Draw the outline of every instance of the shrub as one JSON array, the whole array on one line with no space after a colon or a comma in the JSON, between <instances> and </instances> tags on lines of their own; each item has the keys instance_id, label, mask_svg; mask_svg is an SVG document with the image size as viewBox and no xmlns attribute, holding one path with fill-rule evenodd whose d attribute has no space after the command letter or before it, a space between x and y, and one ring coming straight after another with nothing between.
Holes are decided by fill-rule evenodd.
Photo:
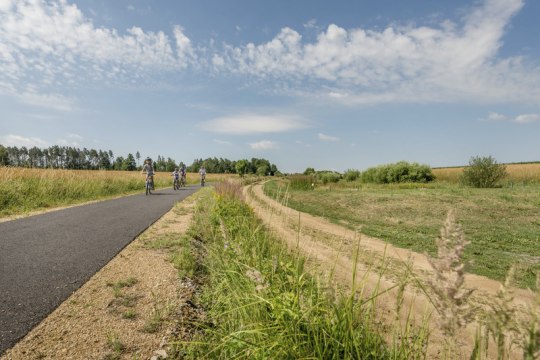
<instances>
[{"instance_id":1,"label":"shrub","mask_svg":"<svg viewBox=\"0 0 540 360\"><path fill-rule=\"evenodd\" d=\"M416 163L410 163L405 161L401 161L396 163L377 166L368 169L361 174L361 181L367 183L376 183L380 184L408 182L418 182L427 183L435 179L430 166Z\"/></svg>"},{"instance_id":2,"label":"shrub","mask_svg":"<svg viewBox=\"0 0 540 360\"><path fill-rule=\"evenodd\" d=\"M345 180L350 182L358 180L358 179L360 176L360 171L352 169L348 169L344 174L343 176L345 179Z\"/></svg>"},{"instance_id":3,"label":"shrub","mask_svg":"<svg viewBox=\"0 0 540 360\"><path fill-rule=\"evenodd\" d=\"M499 164L492 156L484 157L477 156L471 158L469 162L469 166L463 170L462 181L464 184L479 188L494 188L498 182L506 176L506 168L503 164Z\"/></svg>"},{"instance_id":4,"label":"shrub","mask_svg":"<svg viewBox=\"0 0 540 360\"><path fill-rule=\"evenodd\" d=\"M303 175L311 175L316 173L315 169L310 167L309 167L304 171Z\"/></svg>"},{"instance_id":5,"label":"shrub","mask_svg":"<svg viewBox=\"0 0 540 360\"><path fill-rule=\"evenodd\" d=\"M319 173L319 178L325 185L329 183L337 183L341 179L341 175L339 173L331 172L326 172L322 173Z\"/></svg>"}]
</instances>

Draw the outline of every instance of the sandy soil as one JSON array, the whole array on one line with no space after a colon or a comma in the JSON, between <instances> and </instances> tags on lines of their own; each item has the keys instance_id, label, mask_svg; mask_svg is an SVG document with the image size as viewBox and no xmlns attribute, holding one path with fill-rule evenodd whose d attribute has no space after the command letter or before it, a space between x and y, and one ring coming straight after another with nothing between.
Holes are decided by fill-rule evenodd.
<instances>
[{"instance_id":1,"label":"sandy soil","mask_svg":"<svg viewBox=\"0 0 540 360\"><path fill-rule=\"evenodd\" d=\"M17 344L2 356L1 360L18 359L148 359L166 350L167 339L177 330L178 320L171 316L193 295L189 285L181 283L177 271L169 261L169 254L167 250L153 249L148 246L163 233L185 233L191 220L194 198L193 196L180 203L129 245L83 286L73 294L50 315Z\"/></svg>"},{"instance_id":2,"label":"sandy soil","mask_svg":"<svg viewBox=\"0 0 540 360\"><path fill-rule=\"evenodd\" d=\"M401 327L402 331L407 327L408 311L402 311L396 316L399 279L407 275L407 266L413 269L414 276L422 282L431 275L432 269L425 255L395 247L381 240L361 235L347 228L331 223L327 220L291 209L265 196L262 185L256 184L244 189L244 194L257 214L272 231L287 241L289 246L302 252L308 259L310 266L321 274L332 278L337 284L341 284L346 288L350 288L353 282L355 249L359 247L357 270L357 286L364 288L364 296L370 292L384 293L377 298L377 305L380 311L381 324L389 328ZM416 324L420 323L429 315L428 325L431 332L427 358L443 358L442 351L445 338L439 328L437 313L424 292L413 286L407 286L404 291L402 309L410 309ZM475 299L481 303L486 296L492 297L502 285L498 282L481 276L469 274L466 278L466 288L475 289ZM476 327L473 323L459 334L458 346L463 352L463 358L472 351ZM531 293L521 289L514 289L516 306L522 306L532 300ZM388 340L392 338L393 332L389 331ZM518 351L515 358L522 358Z\"/></svg>"}]
</instances>

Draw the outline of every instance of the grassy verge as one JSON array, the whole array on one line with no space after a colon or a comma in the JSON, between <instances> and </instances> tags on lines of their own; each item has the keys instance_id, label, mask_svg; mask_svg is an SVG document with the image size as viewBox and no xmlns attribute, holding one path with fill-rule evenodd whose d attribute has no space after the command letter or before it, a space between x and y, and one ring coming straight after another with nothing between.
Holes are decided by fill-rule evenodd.
<instances>
[{"instance_id":1,"label":"grassy verge","mask_svg":"<svg viewBox=\"0 0 540 360\"><path fill-rule=\"evenodd\" d=\"M409 359L422 357L421 347L405 346L400 343L393 347L385 344L378 332L374 315L373 301L363 302L356 297L357 293L353 288L352 296L332 297L324 284L304 271L304 258L298 254L290 253L282 242L269 234L256 218L251 209L240 199L239 190L230 184L216 187L216 195L208 191L205 199L199 203L194 220L192 235L203 242L205 250L203 261L205 284L200 300L206 311L207 320L198 338L188 344L187 356L193 358L222 358L277 359L310 358L333 359L353 358L364 359Z\"/></svg>"},{"instance_id":2,"label":"grassy verge","mask_svg":"<svg viewBox=\"0 0 540 360\"><path fill-rule=\"evenodd\" d=\"M383 239L397 246L435 255L436 247L433 241L439 234L440 221L450 209L455 209L457 219L463 226L467 239L471 242L465 253L465 259L472 262L467 271L503 281L511 266L516 265L515 279L519 286L533 288L540 266L540 183L493 189L475 189L448 183L377 185L361 185L354 189L340 188L326 189L318 188L313 191L285 190L286 183L271 181L264 186L266 194L279 200L287 193L289 206L295 209L326 218L333 222L356 229L367 235Z\"/></svg>"},{"instance_id":3,"label":"grassy verge","mask_svg":"<svg viewBox=\"0 0 540 360\"><path fill-rule=\"evenodd\" d=\"M44 209L80 203L88 201L135 193L144 191L145 182L144 177L139 172L119 171L56 170L50 169L35 169L0 167L0 218L36 210ZM172 187L172 179L169 173L157 173L155 177L155 184L156 188ZM187 180L189 184L199 183L198 174L188 174ZM217 181L228 175L208 174L207 181Z\"/></svg>"}]
</instances>

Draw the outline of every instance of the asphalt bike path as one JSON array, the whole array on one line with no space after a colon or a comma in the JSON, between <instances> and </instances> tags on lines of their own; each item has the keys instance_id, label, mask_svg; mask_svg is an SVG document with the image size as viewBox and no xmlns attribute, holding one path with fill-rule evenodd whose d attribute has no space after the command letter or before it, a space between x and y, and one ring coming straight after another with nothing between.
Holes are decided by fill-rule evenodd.
<instances>
[{"instance_id":1,"label":"asphalt bike path","mask_svg":"<svg viewBox=\"0 0 540 360\"><path fill-rule=\"evenodd\" d=\"M173 204L196 192L200 186L188 186L176 191L172 189L158 190L151 195L135 195L78 206L11 221L0 223L0 354L12 346L38 324L142 232L172 208Z\"/></svg>"}]
</instances>

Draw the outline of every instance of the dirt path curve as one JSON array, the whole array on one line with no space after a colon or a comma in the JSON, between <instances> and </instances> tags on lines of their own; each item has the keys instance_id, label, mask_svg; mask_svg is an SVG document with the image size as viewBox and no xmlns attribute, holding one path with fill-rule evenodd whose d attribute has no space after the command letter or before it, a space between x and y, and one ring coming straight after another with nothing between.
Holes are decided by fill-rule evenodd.
<instances>
[{"instance_id":1,"label":"dirt path curve","mask_svg":"<svg viewBox=\"0 0 540 360\"><path fill-rule=\"evenodd\" d=\"M16 220L0 223L0 354L10 347L49 314L73 292L85 283L89 278L106 264L121 250L150 225L172 208L173 204L198 190L199 186L191 186L175 192L171 189L161 190L150 196L136 195L74 207Z\"/></svg>"},{"instance_id":2,"label":"dirt path curve","mask_svg":"<svg viewBox=\"0 0 540 360\"><path fill-rule=\"evenodd\" d=\"M309 265L321 273L331 277L338 283L350 286L353 280L354 266L353 255L359 243L361 250L358 255L357 276L359 286L364 286L364 294L368 291L387 292L378 298L378 306L384 315L383 323L396 325L396 300L398 296L396 285L406 272L405 263L412 264L415 276L423 282L431 273L432 269L425 255L395 247L381 240L362 235L321 218L286 207L265 195L261 184L255 184L244 188L244 194L257 214L269 228L286 241L292 249L299 249L308 259ZM444 343L444 337L438 325L436 312L425 293L408 286L403 295L403 309L411 308L412 315L416 318L416 323L420 323L423 317L430 315L429 328L431 332L430 345L435 345L428 349L428 358L440 358L440 345ZM470 274L466 275L466 288L475 289L476 298L495 295L501 284L496 281L480 276ZM470 326L459 334L459 345L463 351L464 357L472 352L475 330L475 326ZM532 298L530 293L521 289L515 289L515 304L520 305L529 303ZM400 313L402 328L406 323L408 314Z\"/></svg>"}]
</instances>

